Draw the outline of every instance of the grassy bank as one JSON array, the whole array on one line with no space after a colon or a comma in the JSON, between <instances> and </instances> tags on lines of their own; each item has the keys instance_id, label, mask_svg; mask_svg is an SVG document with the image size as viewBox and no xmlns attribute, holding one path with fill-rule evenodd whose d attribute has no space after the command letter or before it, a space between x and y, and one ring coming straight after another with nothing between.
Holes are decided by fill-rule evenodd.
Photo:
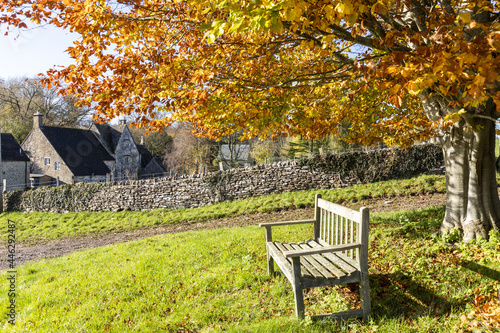
<instances>
[{"instance_id":1,"label":"grassy bank","mask_svg":"<svg viewBox=\"0 0 500 333\"><path fill-rule=\"evenodd\" d=\"M394 180L377 183L356 185L348 188L325 190L316 190L284 193L220 203L193 209L179 209L133 212L111 212L51 213L5 213L0 215L0 233L6 234L7 228L7 218L16 222L17 241L34 242L41 240L76 237L93 234L118 232L150 227L188 222L204 221L210 219L249 214L257 212L270 212L285 209L312 207L315 193L321 193L326 200L341 203L347 203L370 199L415 195L423 193L445 193L445 184L443 176L427 175L405 180Z\"/></svg>"},{"instance_id":2,"label":"grassy bank","mask_svg":"<svg viewBox=\"0 0 500 333\"><path fill-rule=\"evenodd\" d=\"M69 256L27 264L17 269L17 322L15 327L5 323L7 281L5 272L0 279L0 313L4 332L214 332L218 331L243 332L456 332L478 328L479 332L495 331L495 317L486 315L500 310L493 294L497 290L500 277L500 238L495 233L489 242L478 242L452 247L445 241L453 241L452 235L444 240L436 234L444 213L443 208L430 208L418 211L372 214L370 237L370 282L373 311L371 322L363 324L355 320L344 322L316 322L295 320L293 314L293 295L288 281L284 277L271 278L266 275L264 231L257 227L219 229L160 236L76 253ZM346 288L318 288L306 292L306 311L308 315L341 310L357 305L357 292ZM276 238L301 240L312 236L310 226L276 228Z\"/></svg>"}]
</instances>

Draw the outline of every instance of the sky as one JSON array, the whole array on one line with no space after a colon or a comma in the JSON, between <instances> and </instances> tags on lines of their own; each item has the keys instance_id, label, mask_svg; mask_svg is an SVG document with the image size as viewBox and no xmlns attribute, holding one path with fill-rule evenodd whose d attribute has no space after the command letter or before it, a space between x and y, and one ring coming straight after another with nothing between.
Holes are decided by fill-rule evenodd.
<instances>
[{"instance_id":1,"label":"sky","mask_svg":"<svg viewBox=\"0 0 500 333\"><path fill-rule=\"evenodd\" d=\"M4 35L5 29L0 29L0 79L20 78L29 77L38 77L38 73L44 73L51 68L58 66L66 66L72 63L72 60L65 51L68 47L73 45L73 41L77 39L77 35L55 27L48 26L33 29L19 33L12 33L7 36ZM110 122L113 123L118 123L118 117Z\"/></svg>"},{"instance_id":2,"label":"sky","mask_svg":"<svg viewBox=\"0 0 500 333\"><path fill-rule=\"evenodd\" d=\"M7 36L4 35L5 29L0 29L0 78L5 79L19 77L35 77L40 73L44 73L49 69L57 65L61 65L65 66L73 63L65 51L77 37L67 31L49 26L47 27L33 29L19 33L17 32L12 33Z\"/></svg>"}]
</instances>

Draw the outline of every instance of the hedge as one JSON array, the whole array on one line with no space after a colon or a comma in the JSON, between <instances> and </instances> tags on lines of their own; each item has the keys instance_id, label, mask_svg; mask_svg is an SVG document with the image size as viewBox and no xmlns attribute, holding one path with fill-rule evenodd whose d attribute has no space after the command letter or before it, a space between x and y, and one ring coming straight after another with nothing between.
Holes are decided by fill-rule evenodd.
<instances>
[{"instance_id":1,"label":"hedge","mask_svg":"<svg viewBox=\"0 0 500 333\"><path fill-rule=\"evenodd\" d=\"M442 149L436 145L432 144L426 144L424 145L415 145L403 150L398 148L394 149L385 149L362 152L353 152L337 154L333 154L315 155L314 157L300 160L299 165L310 167L310 170L332 172L339 173L341 178L356 183L368 183L400 178L408 178L420 173L428 172L432 170L442 168L444 161Z\"/></svg>"}]
</instances>

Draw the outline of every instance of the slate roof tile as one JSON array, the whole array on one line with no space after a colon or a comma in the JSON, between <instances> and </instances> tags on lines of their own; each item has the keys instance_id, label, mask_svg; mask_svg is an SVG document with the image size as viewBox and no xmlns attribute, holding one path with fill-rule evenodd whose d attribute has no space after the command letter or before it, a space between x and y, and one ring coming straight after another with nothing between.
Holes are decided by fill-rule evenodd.
<instances>
[{"instance_id":1,"label":"slate roof tile","mask_svg":"<svg viewBox=\"0 0 500 333\"><path fill-rule=\"evenodd\" d=\"M146 147L147 146L138 144L136 146L141 156L141 167L144 168L148 165L153 158L152 154L149 151Z\"/></svg>"},{"instance_id":2,"label":"slate roof tile","mask_svg":"<svg viewBox=\"0 0 500 333\"><path fill-rule=\"evenodd\" d=\"M1 133L1 155L2 161L23 161L28 162L30 160L26 154L21 148L21 147L12 134L8 133Z\"/></svg>"},{"instance_id":3,"label":"slate roof tile","mask_svg":"<svg viewBox=\"0 0 500 333\"><path fill-rule=\"evenodd\" d=\"M105 175L111 171L103 161L113 161L114 159L100 142L92 131L83 129L44 126L39 128L60 156L64 162L75 176L98 175Z\"/></svg>"}]
</instances>

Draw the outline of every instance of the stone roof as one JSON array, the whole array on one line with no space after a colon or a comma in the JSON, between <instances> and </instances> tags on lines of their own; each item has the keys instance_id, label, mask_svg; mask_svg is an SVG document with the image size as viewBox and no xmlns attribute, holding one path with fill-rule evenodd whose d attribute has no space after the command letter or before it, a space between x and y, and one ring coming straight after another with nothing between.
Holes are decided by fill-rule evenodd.
<instances>
[{"instance_id":1,"label":"stone roof","mask_svg":"<svg viewBox=\"0 0 500 333\"><path fill-rule=\"evenodd\" d=\"M143 145L137 144L136 146L138 150L141 157L141 168L143 169L147 167L150 162L154 160L163 170L163 164L162 166L161 158L155 157L154 157L146 147L147 146Z\"/></svg>"},{"instance_id":2,"label":"stone roof","mask_svg":"<svg viewBox=\"0 0 500 333\"><path fill-rule=\"evenodd\" d=\"M111 141L107 139L110 137L109 134L109 126L106 124L102 124L94 123L93 125L96 129L101 140L103 144L108 151L112 153L111 146Z\"/></svg>"},{"instance_id":3,"label":"stone roof","mask_svg":"<svg viewBox=\"0 0 500 333\"><path fill-rule=\"evenodd\" d=\"M114 125L104 124L100 124L94 123L94 125L97 130L101 140L109 151L114 154L119 141L125 129L129 125L125 124ZM154 158L150 152L145 145L136 144L137 149L141 157L141 168L145 168ZM161 163L158 164L163 168Z\"/></svg>"},{"instance_id":4,"label":"stone roof","mask_svg":"<svg viewBox=\"0 0 500 333\"><path fill-rule=\"evenodd\" d=\"M2 161L22 161L29 162L30 160L12 134L8 133L1 133L1 155Z\"/></svg>"},{"instance_id":5,"label":"stone roof","mask_svg":"<svg viewBox=\"0 0 500 333\"><path fill-rule=\"evenodd\" d=\"M116 148L121 137L125 129L128 125L109 125L110 129L110 140L112 145L112 149L113 153L115 152Z\"/></svg>"},{"instance_id":6,"label":"stone roof","mask_svg":"<svg viewBox=\"0 0 500 333\"><path fill-rule=\"evenodd\" d=\"M153 157L153 158L158 164L161 168L165 170L164 166L163 165L163 159L160 157Z\"/></svg>"},{"instance_id":7,"label":"stone roof","mask_svg":"<svg viewBox=\"0 0 500 333\"><path fill-rule=\"evenodd\" d=\"M150 162L153 158L152 154L149 151L146 147L147 146L138 144L136 146L141 156L141 168L145 168Z\"/></svg>"},{"instance_id":8,"label":"stone roof","mask_svg":"<svg viewBox=\"0 0 500 333\"><path fill-rule=\"evenodd\" d=\"M94 123L95 128L97 129L100 137L107 149L113 154L114 154L119 141L121 136L127 125L118 125L100 124Z\"/></svg>"},{"instance_id":9,"label":"stone roof","mask_svg":"<svg viewBox=\"0 0 500 333\"><path fill-rule=\"evenodd\" d=\"M67 166L75 176L98 175L104 175L112 172L103 161L113 161L113 158L91 130L58 127L42 126L40 129Z\"/></svg>"}]
</instances>

